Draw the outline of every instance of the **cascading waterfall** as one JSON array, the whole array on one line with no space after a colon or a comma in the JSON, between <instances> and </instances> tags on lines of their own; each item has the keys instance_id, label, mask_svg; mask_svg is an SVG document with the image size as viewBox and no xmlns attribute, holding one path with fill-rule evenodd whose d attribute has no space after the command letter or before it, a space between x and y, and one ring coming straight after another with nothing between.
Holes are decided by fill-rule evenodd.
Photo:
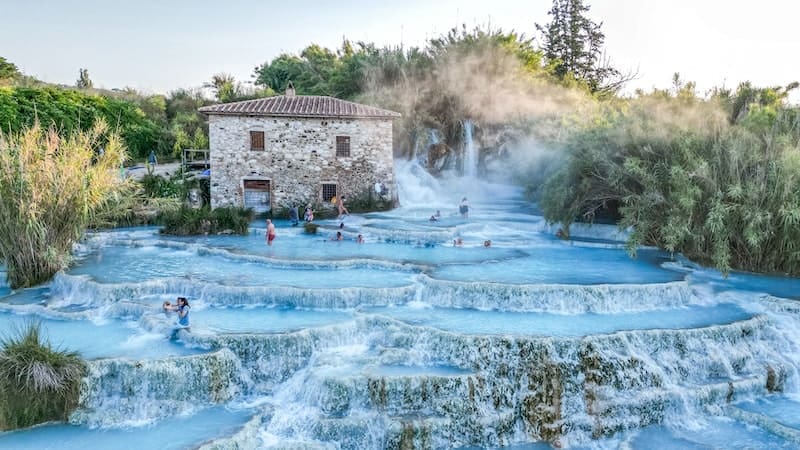
<instances>
[{"instance_id":1,"label":"cascading waterfall","mask_svg":"<svg viewBox=\"0 0 800 450\"><path fill-rule=\"evenodd\" d=\"M475 178L478 172L478 161L479 163L478 150L473 139L473 122L469 119L465 119L463 122L463 137L464 141L463 158L463 173L464 177Z\"/></svg>"},{"instance_id":2,"label":"cascading waterfall","mask_svg":"<svg viewBox=\"0 0 800 450\"><path fill-rule=\"evenodd\" d=\"M431 175L416 161L397 161L395 168L396 177L398 181L398 187L400 202L401 206L405 208L434 207L442 204L441 193L442 188L440 180Z\"/></svg>"},{"instance_id":3,"label":"cascading waterfall","mask_svg":"<svg viewBox=\"0 0 800 450\"><path fill-rule=\"evenodd\" d=\"M800 306L768 290L746 292L747 283L712 277L697 267L646 248L635 261L626 257L620 242L607 242L608 232L587 230L588 240L565 242L554 238L540 217L519 212L525 204L517 189L455 179L435 179L416 162L397 163L402 209L350 219L344 228L348 236L362 232L369 243L323 241L278 221L280 239L274 247L265 247L262 227L245 237L212 236L184 240L162 236L153 228L96 233L83 244L80 265L60 275L45 289L1 294L0 327L19 314L77 323L63 337L70 347L109 341L103 334L111 325L121 328L114 342L133 346L145 335L144 346L178 346L185 352L140 352L134 357L95 348L82 386L81 407L70 420L87 433L166 422L223 405L251 416L238 431L215 435L203 448L271 448L348 449L494 447L545 441L563 447L590 445L601 447L647 448L667 442L678 448L690 441L700 447L738 446L733 436L723 443L672 434L682 429L700 429L717 414L758 425L766 435L745 434L750 446L790 448L799 444L800 434L754 410L739 408L743 401L800 393ZM191 298L192 327L177 331L159 305L181 294ZM474 177L478 170L470 120L465 121L464 175ZM451 210L468 188L477 213L466 222ZM0 437L0 447L24 448L24 436L42 432L34 429ZM800 288L800 281L785 279L780 292ZM338 222L320 221L323 231L338 230ZM465 239L463 248L449 245L455 235ZM427 220L437 207L444 212L438 221ZM637 429L650 426L653 442ZM481 246L485 237L494 240L490 249Z\"/></svg>"}]
</instances>

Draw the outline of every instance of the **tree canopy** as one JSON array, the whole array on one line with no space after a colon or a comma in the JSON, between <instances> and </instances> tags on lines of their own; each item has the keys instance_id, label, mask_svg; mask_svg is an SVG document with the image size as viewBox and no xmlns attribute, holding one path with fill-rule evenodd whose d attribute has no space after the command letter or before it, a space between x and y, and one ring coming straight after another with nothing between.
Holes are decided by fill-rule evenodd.
<instances>
[{"instance_id":1,"label":"tree canopy","mask_svg":"<svg viewBox=\"0 0 800 450\"><path fill-rule=\"evenodd\" d=\"M18 69L16 65L10 62L4 57L0 56L0 82L5 81L10 81L22 76Z\"/></svg>"}]
</instances>

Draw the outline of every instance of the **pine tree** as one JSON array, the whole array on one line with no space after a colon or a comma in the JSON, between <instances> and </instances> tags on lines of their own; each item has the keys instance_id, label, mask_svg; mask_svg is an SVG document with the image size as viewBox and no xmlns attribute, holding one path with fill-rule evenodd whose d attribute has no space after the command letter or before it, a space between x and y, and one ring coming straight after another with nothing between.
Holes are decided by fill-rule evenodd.
<instances>
[{"instance_id":1,"label":"pine tree","mask_svg":"<svg viewBox=\"0 0 800 450\"><path fill-rule=\"evenodd\" d=\"M545 57L549 63L553 65L555 74L562 79L571 76L586 83L593 92L617 89L622 82L611 80L620 76L620 72L608 66L603 59L603 45L605 36L601 29L602 23L597 24L586 16L590 8L583 0L553 0L553 5L548 14L552 17L552 21L544 26L536 24L537 30L542 34Z\"/></svg>"}]
</instances>

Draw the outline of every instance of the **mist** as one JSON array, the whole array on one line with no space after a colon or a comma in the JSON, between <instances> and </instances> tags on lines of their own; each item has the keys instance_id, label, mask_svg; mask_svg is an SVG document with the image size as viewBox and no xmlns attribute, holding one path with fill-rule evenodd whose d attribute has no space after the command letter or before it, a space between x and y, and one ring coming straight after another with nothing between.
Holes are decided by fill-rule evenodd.
<instances>
[{"instance_id":1,"label":"mist","mask_svg":"<svg viewBox=\"0 0 800 450\"><path fill-rule=\"evenodd\" d=\"M542 60L524 64L512 45L502 44L482 34L465 35L428 50L431 57L430 65L421 69L410 64L395 66L389 70L384 66L367 68L366 88L358 101L379 105L400 112L403 116L395 125L396 157L416 161L435 176L469 173L465 160L465 120L472 126L471 138L478 149L478 176L489 181L504 181L529 186L541 184L560 164L566 155L563 149L566 142L594 127L619 127L619 146L628 145L639 140L668 139L684 129L699 133L718 133L728 125L726 113L717 103L696 98L680 98L679 92L657 91L627 99L611 95L604 98L592 94L578 83L556 82L543 67Z\"/></svg>"}]
</instances>

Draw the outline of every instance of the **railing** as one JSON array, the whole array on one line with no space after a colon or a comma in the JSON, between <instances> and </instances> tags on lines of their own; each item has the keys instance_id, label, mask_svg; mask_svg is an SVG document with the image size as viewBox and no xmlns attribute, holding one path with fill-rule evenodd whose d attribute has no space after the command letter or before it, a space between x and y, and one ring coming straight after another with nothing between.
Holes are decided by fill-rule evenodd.
<instances>
[{"instance_id":1,"label":"railing","mask_svg":"<svg viewBox=\"0 0 800 450\"><path fill-rule=\"evenodd\" d=\"M210 169L209 153L209 149L184 149L182 153L182 167L184 172L198 170L202 171L203 170Z\"/></svg>"}]
</instances>

